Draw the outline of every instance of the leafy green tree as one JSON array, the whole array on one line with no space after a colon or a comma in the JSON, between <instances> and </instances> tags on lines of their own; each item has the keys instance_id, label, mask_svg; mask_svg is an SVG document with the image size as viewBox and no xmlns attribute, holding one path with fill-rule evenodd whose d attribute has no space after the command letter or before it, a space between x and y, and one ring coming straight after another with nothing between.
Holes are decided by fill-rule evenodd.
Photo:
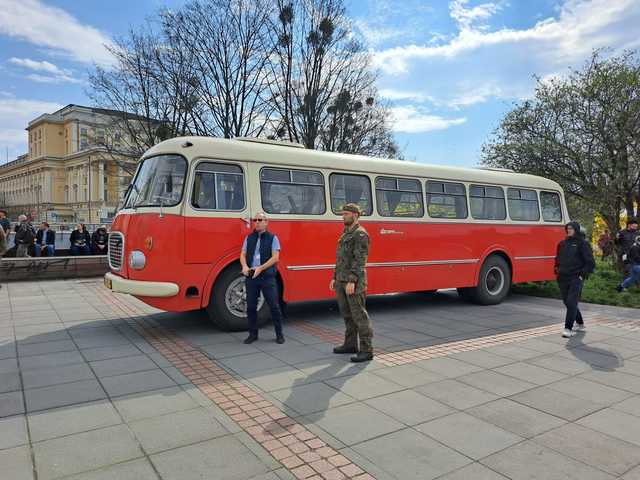
<instances>
[{"instance_id":1,"label":"leafy green tree","mask_svg":"<svg viewBox=\"0 0 640 480\"><path fill-rule=\"evenodd\" d=\"M606 58L603 51L595 51L582 69L571 72L565 77L556 77L549 80L538 79L534 97L517 104L505 116L489 141L483 146L482 160L485 165L510 168L516 171L544 176L561 183L571 202L579 202L582 209L600 213L612 233L620 229L620 215L625 209L628 215L635 215L640 195L640 65L636 52L627 52Z\"/></svg>"}]
</instances>

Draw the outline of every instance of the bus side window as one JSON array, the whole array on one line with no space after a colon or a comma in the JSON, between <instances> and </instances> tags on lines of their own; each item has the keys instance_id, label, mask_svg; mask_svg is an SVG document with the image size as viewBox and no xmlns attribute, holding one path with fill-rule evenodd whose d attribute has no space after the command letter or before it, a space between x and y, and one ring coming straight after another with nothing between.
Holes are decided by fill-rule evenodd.
<instances>
[{"instance_id":1,"label":"bus side window","mask_svg":"<svg viewBox=\"0 0 640 480\"><path fill-rule=\"evenodd\" d=\"M471 214L474 219L495 220L506 220L506 207L505 203L504 192L502 188L494 186L471 185L469 190L470 194L470 198Z\"/></svg>"},{"instance_id":2,"label":"bus side window","mask_svg":"<svg viewBox=\"0 0 640 480\"><path fill-rule=\"evenodd\" d=\"M363 215L371 215L373 210L372 202L371 185L369 177L361 175L339 174L333 173L330 177L330 190L332 211L339 216L343 206L348 203L353 203L358 204L363 211Z\"/></svg>"},{"instance_id":3,"label":"bus side window","mask_svg":"<svg viewBox=\"0 0 640 480\"><path fill-rule=\"evenodd\" d=\"M512 220L521 221L539 221L540 217L540 212L537 194L535 190L508 188L507 192L509 215Z\"/></svg>"},{"instance_id":4,"label":"bus side window","mask_svg":"<svg viewBox=\"0 0 640 480\"><path fill-rule=\"evenodd\" d=\"M543 220L549 222L562 222L562 212L560 196L558 193L552 192L540 192L540 201L541 203Z\"/></svg>"},{"instance_id":5,"label":"bus side window","mask_svg":"<svg viewBox=\"0 0 640 480\"><path fill-rule=\"evenodd\" d=\"M440 218L463 219L468 217L468 213L465 184L433 181L427 181L426 185L427 195L427 205L429 217Z\"/></svg>"},{"instance_id":6,"label":"bus side window","mask_svg":"<svg viewBox=\"0 0 640 480\"><path fill-rule=\"evenodd\" d=\"M301 170L295 170L275 168L263 168L260 173L260 185L262 201L262 206L265 212L279 214L294 214L321 215L325 213L326 207L324 184L324 178L320 172Z\"/></svg>"},{"instance_id":7,"label":"bus side window","mask_svg":"<svg viewBox=\"0 0 640 480\"><path fill-rule=\"evenodd\" d=\"M197 165L194 180L191 202L194 208L206 210L239 211L245 209L244 176L241 168L236 165L208 162L204 162Z\"/></svg>"},{"instance_id":8,"label":"bus side window","mask_svg":"<svg viewBox=\"0 0 640 480\"><path fill-rule=\"evenodd\" d=\"M421 186L419 180L387 177L376 177L376 197L378 213L382 216L389 217L423 217L424 210Z\"/></svg>"}]
</instances>

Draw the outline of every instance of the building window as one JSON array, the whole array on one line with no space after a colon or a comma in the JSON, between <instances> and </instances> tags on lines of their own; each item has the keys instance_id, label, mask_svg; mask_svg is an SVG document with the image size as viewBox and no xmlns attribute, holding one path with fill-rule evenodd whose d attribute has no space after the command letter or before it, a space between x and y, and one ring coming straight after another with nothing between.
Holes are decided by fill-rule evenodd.
<instances>
[{"instance_id":1,"label":"building window","mask_svg":"<svg viewBox=\"0 0 640 480\"><path fill-rule=\"evenodd\" d=\"M104 145L105 143L105 130L103 129L96 129L96 143L99 145Z\"/></svg>"},{"instance_id":2,"label":"building window","mask_svg":"<svg viewBox=\"0 0 640 480\"><path fill-rule=\"evenodd\" d=\"M348 203L356 203L362 210L364 215L371 215L373 210L370 179L366 176L359 175L337 174L331 174L330 179L330 190L332 211L336 214L341 214L343 206Z\"/></svg>"},{"instance_id":3,"label":"building window","mask_svg":"<svg viewBox=\"0 0 640 480\"><path fill-rule=\"evenodd\" d=\"M81 128L80 131L80 149L84 149L88 148L88 132L87 128Z\"/></svg>"},{"instance_id":4,"label":"building window","mask_svg":"<svg viewBox=\"0 0 640 480\"><path fill-rule=\"evenodd\" d=\"M507 192L509 215L512 220L521 221L539 221L540 217L540 213L537 195L536 191L523 189L509 188Z\"/></svg>"},{"instance_id":5,"label":"building window","mask_svg":"<svg viewBox=\"0 0 640 480\"><path fill-rule=\"evenodd\" d=\"M208 162L204 162L197 165L195 175L191 202L194 208L208 210L242 211L245 207L244 175L242 169L236 165Z\"/></svg>"},{"instance_id":6,"label":"building window","mask_svg":"<svg viewBox=\"0 0 640 480\"><path fill-rule=\"evenodd\" d=\"M474 219L491 220L506 220L506 210L504 192L502 187L474 185L470 185L470 200L471 214Z\"/></svg>"},{"instance_id":7,"label":"building window","mask_svg":"<svg viewBox=\"0 0 640 480\"><path fill-rule=\"evenodd\" d=\"M467 218L468 213L465 184L447 182L427 181L426 185L427 193L427 210L430 217L437 218L441 218L460 219Z\"/></svg>"},{"instance_id":8,"label":"building window","mask_svg":"<svg viewBox=\"0 0 640 480\"><path fill-rule=\"evenodd\" d=\"M421 186L419 181L414 179L407 179L388 177L378 177L376 180L376 197L378 213L382 216L389 217L422 217L424 213L424 209Z\"/></svg>"},{"instance_id":9,"label":"building window","mask_svg":"<svg viewBox=\"0 0 640 480\"><path fill-rule=\"evenodd\" d=\"M266 213L288 214L323 215L326 210L326 205L324 185L324 179L321 173L313 171L270 168L262 168L260 175L262 206Z\"/></svg>"},{"instance_id":10,"label":"building window","mask_svg":"<svg viewBox=\"0 0 640 480\"><path fill-rule=\"evenodd\" d=\"M549 222L562 222L562 212L560 196L558 193L552 192L540 192L540 199L541 203L543 220Z\"/></svg>"}]
</instances>

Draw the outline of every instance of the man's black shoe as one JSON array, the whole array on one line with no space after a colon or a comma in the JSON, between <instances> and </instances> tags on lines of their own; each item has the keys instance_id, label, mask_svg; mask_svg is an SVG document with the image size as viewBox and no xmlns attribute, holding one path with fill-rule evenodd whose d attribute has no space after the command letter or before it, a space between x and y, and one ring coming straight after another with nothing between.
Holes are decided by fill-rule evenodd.
<instances>
[{"instance_id":1,"label":"man's black shoe","mask_svg":"<svg viewBox=\"0 0 640 480\"><path fill-rule=\"evenodd\" d=\"M356 355L350 358L351 362L358 363L362 362L371 361L373 358L373 353L369 352L360 352Z\"/></svg>"},{"instance_id":2,"label":"man's black shoe","mask_svg":"<svg viewBox=\"0 0 640 480\"><path fill-rule=\"evenodd\" d=\"M622 285L617 285L619 286L615 286L617 287L615 288L618 293L622 293L624 291L624 287L623 289Z\"/></svg>"},{"instance_id":3,"label":"man's black shoe","mask_svg":"<svg viewBox=\"0 0 640 480\"><path fill-rule=\"evenodd\" d=\"M242 342L245 344L250 344L257 340L259 336L251 334Z\"/></svg>"},{"instance_id":4,"label":"man's black shoe","mask_svg":"<svg viewBox=\"0 0 640 480\"><path fill-rule=\"evenodd\" d=\"M276 337L276 343L280 344L284 344L285 342L284 336L282 335L280 335Z\"/></svg>"},{"instance_id":5,"label":"man's black shoe","mask_svg":"<svg viewBox=\"0 0 640 480\"><path fill-rule=\"evenodd\" d=\"M359 352L358 351L357 347L350 347L345 345L341 345L333 348L333 353L338 354L356 354Z\"/></svg>"}]
</instances>

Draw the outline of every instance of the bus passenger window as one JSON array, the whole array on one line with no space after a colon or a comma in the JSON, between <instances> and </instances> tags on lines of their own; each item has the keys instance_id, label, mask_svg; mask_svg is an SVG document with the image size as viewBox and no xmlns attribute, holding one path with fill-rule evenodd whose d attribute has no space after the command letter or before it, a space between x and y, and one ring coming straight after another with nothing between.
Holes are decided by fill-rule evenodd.
<instances>
[{"instance_id":1,"label":"bus passenger window","mask_svg":"<svg viewBox=\"0 0 640 480\"><path fill-rule=\"evenodd\" d=\"M537 194L535 190L527 190L523 189L509 188L507 192L509 215L512 220L521 221L538 221L540 218L540 213Z\"/></svg>"},{"instance_id":2,"label":"bus passenger window","mask_svg":"<svg viewBox=\"0 0 640 480\"><path fill-rule=\"evenodd\" d=\"M554 192L540 192L540 199L541 203L543 220L550 222L562 222L562 213L561 202L559 194Z\"/></svg>"},{"instance_id":3,"label":"bus passenger window","mask_svg":"<svg viewBox=\"0 0 640 480\"><path fill-rule=\"evenodd\" d=\"M206 210L240 211L245 208L244 177L242 170L239 166L235 165L207 162L197 164L191 201L194 208Z\"/></svg>"},{"instance_id":4,"label":"bus passenger window","mask_svg":"<svg viewBox=\"0 0 640 480\"><path fill-rule=\"evenodd\" d=\"M391 217L422 217L424 212L421 186L419 180L382 177L376 178L376 196L378 213L382 216Z\"/></svg>"},{"instance_id":5,"label":"bus passenger window","mask_svg":"<svg viewBox=\"0 0 640 480\"><path fill-rule=\"evenodd\" d=\"M330 184L331 202L332 210L335 214L340 215L344 205L348 203L354 203L359 205L363 212L363 215L372 215L372 200L370 179L366 176L360 175L336 174L335 173L330 175Z\"/></svg>"},{"instance_id":6,"label":"bus passenger window","mask_svg":"<svg viewBox=\"0 0 640 480\"><path fill-rule=\"evenodd\" d=\"M474 219L495 220L506 220L506 210L504 192L501 187L472 185L469 190L470 194L470 200L471 214Z\"/></svg>"},{"instance_id":7,"label":"bus passenger window","mask_svg":"<svg viewBox=\"0 0 640 480\"><path fill-rule=\"evenodd\" d=\"M441 218L462 219L467 218L468 214L465 185L458 183L427 181L426 187L427 191L427 207L429 216L435 218Z\"/></svg>"},{"instance_id":8,"label":"bus passenger window","mask_svg":"<svg viewBox=\"0 0 640 480\"><path fill-rule=\"evenodd\" d=\"M266 213L281 214L293 214L322 215L326 210L324 180L321 173L313 171L270 168L262 168L260 175L260 183L262 202L262 207Z\"/></svg>"}]
</instances>

